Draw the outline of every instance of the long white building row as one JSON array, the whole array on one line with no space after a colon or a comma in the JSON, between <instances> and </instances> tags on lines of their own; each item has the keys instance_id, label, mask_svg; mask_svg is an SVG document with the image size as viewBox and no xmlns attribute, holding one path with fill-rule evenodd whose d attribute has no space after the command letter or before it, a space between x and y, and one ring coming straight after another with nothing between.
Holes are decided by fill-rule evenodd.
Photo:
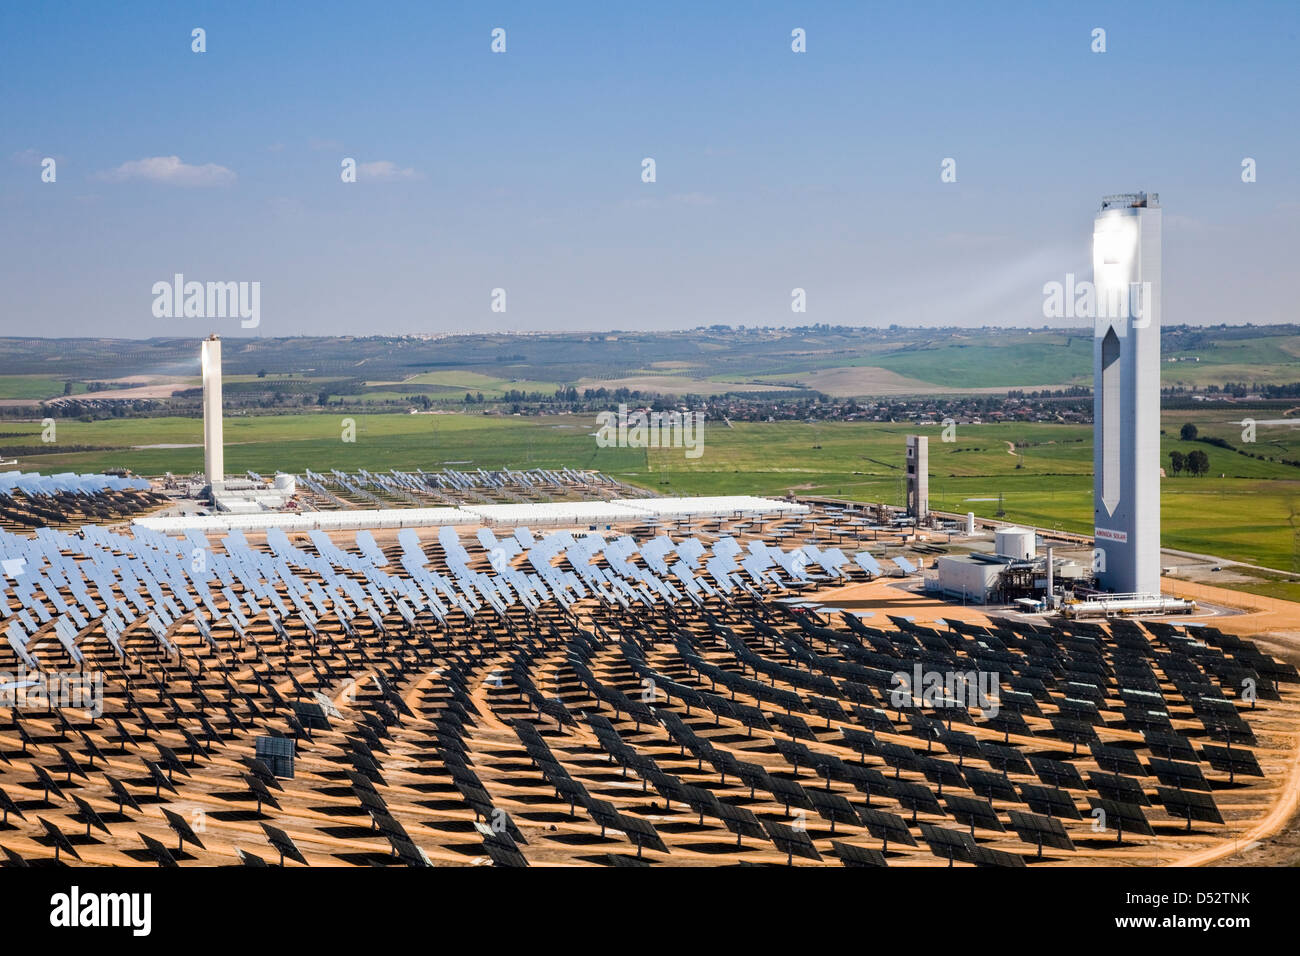
<instances>
[{"instance_id":1,"label":"long white building row","mask_svg":"<svg viewBox=\"0 0 1300 956\"><path fill-rule=\"evenodd\" d=\"M600 501L545 502L514 504L468 505L453 507L313 512L160 516L138 519L134 525L163 533L181 532L192 529L205 532L237 530L254 531L275 528L285 531L338 530L474 525L493 527L535 526L584 526L656 519L727 517L741 515L797 515L809 512L806 505L753 496L714 496L710 497L624 499Z\"/></svg>"}]
</instances>

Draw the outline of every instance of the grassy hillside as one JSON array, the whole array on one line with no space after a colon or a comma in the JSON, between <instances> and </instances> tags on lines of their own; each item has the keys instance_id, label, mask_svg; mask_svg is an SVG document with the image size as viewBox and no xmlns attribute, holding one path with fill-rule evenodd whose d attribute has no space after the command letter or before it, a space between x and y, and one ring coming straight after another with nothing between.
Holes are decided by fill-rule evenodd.
<instances>
[{"instance_id":1,"label":"grassy hillside","mask_svg":"<svg viewBox=\"0 0 1300 956\"><path fill-rule=\"evenodd\" d=\"M818 389L844 397L954 390L1036 388L1088 383L1092 362L1092 336L1090 327L949 329L848 327L734 328L720 326L672 332L549 333L532 335L474 334L435 339L385 336L269 339L232 337L224 341L223 360L229 381L277 380L292 375L307 388L345 382L390 393L429 395L440 401L456 401L467 391L482 391L489 400L508 390L549 392L562 385L613 383L652 392L712 391L714 387L759 382ZM84 382L143 376L190 381L198 372L198 339L125 340L0 338L0 398L50 398L62 394L64 381ZM1187 327L1169 326L1162 333L1162 379L1165 385L1202 386L1232 382L1279 384L1300 380L1300 326Z\"/></svg>"}]
</instances>

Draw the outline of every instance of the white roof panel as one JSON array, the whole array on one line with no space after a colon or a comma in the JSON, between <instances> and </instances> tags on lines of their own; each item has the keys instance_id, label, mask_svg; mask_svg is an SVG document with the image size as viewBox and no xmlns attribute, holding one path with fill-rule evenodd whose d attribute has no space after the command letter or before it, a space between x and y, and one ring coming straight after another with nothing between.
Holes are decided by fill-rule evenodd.
<instances>
[{"instance_id":1,"label":"white roof panel","mask_svg":"<svg viewBox=\"0 0 1300 956\"><path fill-rule=\"evenodd\" d=\"M477 515L458 508L436 508L388 509L347 511L261 513L245 515L230 514L169 516L141 518L134 522L134 526L164 533L175 533L193 529L202 532L227 531L244 531L255 532L273 528L293 532L315 530L330 531L369 528L405 528L480 523Z\"/></svg>"}]
</instances>

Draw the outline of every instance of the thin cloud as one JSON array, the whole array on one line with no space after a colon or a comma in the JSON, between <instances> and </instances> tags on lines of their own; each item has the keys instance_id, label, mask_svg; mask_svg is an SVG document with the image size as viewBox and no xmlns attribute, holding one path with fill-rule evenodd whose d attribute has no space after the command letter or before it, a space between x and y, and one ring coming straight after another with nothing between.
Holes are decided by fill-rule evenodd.
<instances>
[{"instance_id":1,"label":"thin cloud","mask_svg":"<svg viewBox=\"0 0 1300 956\"><path fill-rule=\"evenodd\" d=\"M16 164L22 166L39 166L44 158L44 154L33 148L29 148L24 150L16 152L11 155L11 160Z\"/></svg>"},{"instance_id":2,"label":"thin cloud","mask_svg":"<svg viewBox=\"0 0 1300 956\"><path fill-rule=\"evenodd\" d=\"M358 164L359 180L389 181L412 180L420 178L418 173L412 168L401 168L391 161L384 160Z\"/></svg>"},{"instance_id":3,"label":"thin cloud","mask_svg":"<svg viewBox=\"0 0 1300 956\"><path fill-rule=\"evenodd\" d=\"M186 187L209 187L229 185L235 181L236 175L231 169L215 164L193 165L185 163L175 155L146 158L127 162L114 169L100 174L97 178L112 182L124 182L137 181L161 183Z\"/></svg>"},{"instance_id":4,"label":"thin cloud","mask_svg":"<svg viewBox=\"0 0 1300 956\"><path fill-rule=\"evenodd\" d=\"M718 202L716 197L709 194L697 192L671 194L665 198L646 196L621 200L618 205L623 208L646 209L653 209L662 208L668 205L701 207L714 205Z\"/></svg>"}]
</instances>

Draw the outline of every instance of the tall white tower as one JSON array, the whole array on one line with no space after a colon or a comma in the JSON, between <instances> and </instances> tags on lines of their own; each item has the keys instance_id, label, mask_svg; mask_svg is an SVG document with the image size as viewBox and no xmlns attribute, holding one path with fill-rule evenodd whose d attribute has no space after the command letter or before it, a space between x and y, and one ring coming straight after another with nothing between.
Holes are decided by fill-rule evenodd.
<instances>
[{"instance_id":1,"label":"tall white tower","mask_svg":"<svg viewBox=\"0 0 1300 956\"><path fill-rule=\"evenodd\" d=\"M204 467L206 480L213 491L218 490L224 479L222 412L222 372L220 339L214 334L201 343L201 360L203 395Z\"/></svg>"},{"instance_id":2,"label":"tall white tower","mask_svg":"<svg viewBox=\"0 0 1300 956\"><path fill-rule=\"evenodd\" d=\"M1161 273L1161 212L1157 194L1136 193L1105 197L1095 222L1093 244L1095 303L1094 383L1094 494L1096 566L1099 585L1117 593L1160 593L1160 379Z\"/></svg>"}]
</instances>

